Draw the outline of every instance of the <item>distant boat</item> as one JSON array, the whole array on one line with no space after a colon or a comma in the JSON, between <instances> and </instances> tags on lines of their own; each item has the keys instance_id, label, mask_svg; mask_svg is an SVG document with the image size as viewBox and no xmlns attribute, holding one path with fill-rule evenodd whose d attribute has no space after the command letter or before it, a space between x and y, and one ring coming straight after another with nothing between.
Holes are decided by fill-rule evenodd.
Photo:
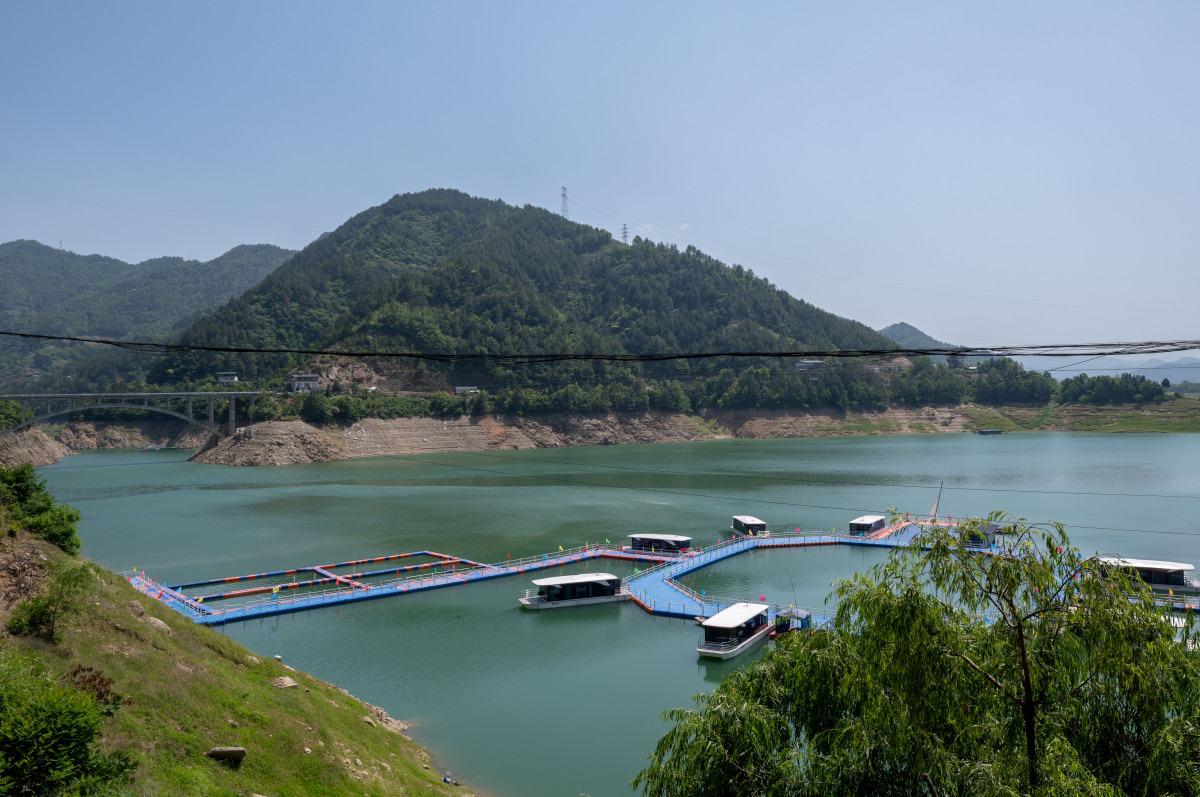
<instances>
[{"instance_id":1,"label":"distant boat","mask_svg":"<svg viewBox=\"0 0 1200 797\"><path fill-rule=\"evenodd\" d=\"M980 435L995 435L1002 434L1004 430L998 429L981 429L976 432Z\"/></svg>"},{"instance_id":2,"label":"distant boat","mask_svg":"<svg viewBox=\"0 0 1200 797\"><path fill-rule=\"evenodd\" d=\"M139 450L146 451L175 450L178 448L176 446L164 445L146 445L140 447Z\"/></svg>"}]
</instances>

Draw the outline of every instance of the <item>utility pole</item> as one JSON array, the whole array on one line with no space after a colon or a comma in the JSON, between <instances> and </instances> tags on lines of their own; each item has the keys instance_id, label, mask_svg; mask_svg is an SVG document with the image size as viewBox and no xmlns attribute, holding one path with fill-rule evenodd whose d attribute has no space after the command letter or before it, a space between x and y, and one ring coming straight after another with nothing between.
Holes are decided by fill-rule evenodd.
<instances>
[{"instance_id":1,"label":"utility pole","mask_svg":"<svg viewBox=\"0 0 1200 797\"><path fill-rule=\"evenodd\" d=\"M627 224L622 224L622 231L621 236L624 244L628 245L628 231Z\"/></svg>"},{"instance_id":2,"label":"utility pole","mask_svg":"<svg viewBox=\"0 0 1200 797\"><path fill-rule=\"evenodd\" d=\"M561 214L564 218L569 219L568 206L567 188L563 185L561 196L562 203L561 208Z\"/></svg>"}]
</instances>

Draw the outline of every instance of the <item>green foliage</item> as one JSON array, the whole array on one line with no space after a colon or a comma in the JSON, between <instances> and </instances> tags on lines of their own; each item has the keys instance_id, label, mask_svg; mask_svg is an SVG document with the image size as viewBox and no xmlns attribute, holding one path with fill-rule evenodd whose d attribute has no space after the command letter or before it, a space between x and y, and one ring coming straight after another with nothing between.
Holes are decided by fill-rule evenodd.
<instances>
[{"instance_id":1,"label":"green foliage","mask_svg":"<svg viewBox=\"0 0 1200 797\"><path fill-rule=\"evenodd\" d=\"M459 417L465 412L465 405L461 398L445 392L439 392L430 399L429 404L431 414L435 416L446 417Z\"/></svg>"},{"instance_id":2,"label":"green foliage","mask_svg":"<svg viewBox=\"0 0 1200 797\"><path fill-rule=\"evenodd\" d=\"M69 561L54 565L40 592L16 605L7 623L7 630L15 636L33 635L50 642L56 641L59 621L79 612L87 598L93 581L91 570L86 563Z\"/></svg>"},{"instance_id":3,"label":"green foliage","mask_svg":"<svg viewBox=\"0 0 1200 797\"><path fill-rule=\"evenodd\" d=\"M12 529L19 527L25 528L35 535L52 543L71 555L77 553L82 544L76 530L77 524L81 516L77 510L69 506L56 504L53 498L45 489L45 482L37 476L31 464L26 463L14 468L0 468L0 519L5 519Z\"/></svg>"},{"instance_id":4,"label":"green foliage","mask_svg":"<svg viewBox=\"0 0 1200 797\"><path fill-rule=\"evenodd\" d=\"M0 400L0 429L8 428L17 425L21 420L21 407L17 402L8 400Z\"/></svg>"},{"instance_id":5,"label":"green foliage","mask_svg":"<svg viewBox=\"0 0 1200 797\"><path fill-rule=\"evenodd\" d=\"M10 650L0 649L0 795L83 795L106 794L131 782L134 764L126 753L101 754L95 745L106 712L90 694L55 682L33 665Z\"/></svg>"},{"instance_id":6,"label":"green foliage","mask_svg":"<svg viewBox=\"0 0 1200 797\"><path fill-rule=\"evenodd\" d=\"M1117 377L1105 375L1093 377L1084 374L1063 380L1059 388L1059 400L1064 403L1076 403L1098 405L1137 403L1162 400L1166 394L1164 386L1160 383L1142 376L1125 373Z\"/></svg>"},{"instance_id":7,"label":"green foliage","mask_svg":"<svg viewBox=\"0 0 1200 797\"><path fill-rule=\"evenodd\" d=\"M329 399L324 393L317 391L309 393L305 398L299 416L305 421L312 424L319 425L326 423L333 418L333 409Z\"/></svg>"},{"instance_id":8,"label":"green foliage","mask_svg":"<svg viewBox=\"0 0 1200 797\"><path fill-rule=\"evenodd\" d=\"M1042 533L1017 520L1012 549L986 556L935 528L924 541L929 549L899 549L869 575L838 582L839 607L829 628L786 638L755 667L729 675L712 695L697 697L697 710L675 709L665 716L676 725L659 741L648 766L634 782L650 795L961 794L1194 794L1200 791L1200 671L1187 646L1191 638L1190 613L1182 645L1149 590L1072 549L1060 525Z\"/></svg>"}]
</instances>

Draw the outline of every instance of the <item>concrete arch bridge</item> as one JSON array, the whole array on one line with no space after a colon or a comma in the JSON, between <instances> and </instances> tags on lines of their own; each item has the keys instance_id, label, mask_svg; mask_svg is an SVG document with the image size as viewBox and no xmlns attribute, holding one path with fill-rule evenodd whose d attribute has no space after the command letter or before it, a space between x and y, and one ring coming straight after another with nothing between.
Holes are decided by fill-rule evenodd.
<instances>
[{"instance_id":1,"label":"concrete arch bridge","mask_svg":"<svg viewBox=\"0 0 1200 797\"><path fill-rule=\"evenodd\" d=\"M244 399L247 412L259 396L268 395L264 392L157 392L153 393L87 393L19 394L0 395L0 400L16 401L21 407L21 422L0 432L0 437L10 435L26 427L45 422L55 417L88 410L103 409L127 409L153 412L180 419L214 434L220 439L229 436L236 430L237 416L237 399ZM225 422L217 424L214 405L217 399L227 399L229 412ZM194 417L195 405L207 403L207 420ZM182 403L186 401L186 412L182 410Z\"/></svg>"}]
</instances>

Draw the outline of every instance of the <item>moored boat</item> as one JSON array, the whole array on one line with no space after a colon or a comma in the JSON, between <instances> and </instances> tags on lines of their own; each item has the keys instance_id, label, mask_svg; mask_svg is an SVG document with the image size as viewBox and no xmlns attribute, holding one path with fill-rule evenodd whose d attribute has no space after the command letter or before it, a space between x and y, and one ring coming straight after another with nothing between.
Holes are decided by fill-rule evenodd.
<instances>
[{"instance_id":1,"label":"moored boat","mask_svg":"<svg viewBox=\"0 0 1200 797\"><path fill-rule=\"evenodd\" d=\"M736 603L702 622L704 633L697 647L697 652L702 656L721 659L728 659L743 653L765 640L772 628L767 617L769 608L766 604L746 603Z\"/></svg>"},{"instance_id":2,"label":"moored boat","mask_svg":"<svg viewBox=\"0 0 1200 797\"><path fill-rule=\"evenodd\" d=\"M518 599L524 608L535 610L558 608L630 600L630 593L622 589L619 576L607 573L583 573L534 580L535 589L527 590L525 596Z\"/></svg>"},{"instance_id":3,"label":"moored boat","mask_svg":"<svg viewBox=\"0 0 1200 797\"><path fill-rule=\"evenodd\" d=\"M691 546L693 538L681 535L658 533L629 534L630 544L626 549L633 553L642 553L672 556L679 556L685 554Z\"/></svg>"},{"instance_id":4,"label":"moored boat","mask_svg":"<svg viewBox=\"0 0 1200 797\"><path fill-rule=\"evenodd\" d=\"M1116 556L1099 556L1099 561L1103 569L1117 569L1125 571L1131 577L1135 576L1157 593L1172 595L1200 595L1200 586L1186 575L1195 568L1191 564L1178 562L1155 560L1135 559Z\"/></svg>"}]
</instances>

